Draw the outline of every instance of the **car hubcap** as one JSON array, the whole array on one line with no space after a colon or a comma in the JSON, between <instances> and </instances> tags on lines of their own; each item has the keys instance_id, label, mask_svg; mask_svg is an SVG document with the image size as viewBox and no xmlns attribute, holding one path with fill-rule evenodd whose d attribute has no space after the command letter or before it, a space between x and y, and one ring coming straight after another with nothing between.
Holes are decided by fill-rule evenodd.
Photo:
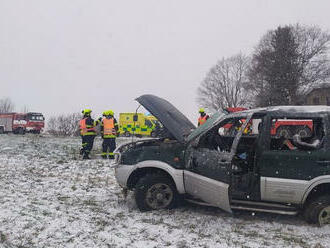
<instances>
[{"instance_id":1,"label":"car hubcap","mask_svg":"<svg viewBox=\"0 0 330 248\"><path fill-rule=\"evenodd\" d=\"M159 183L152 185L153 186L148 189L146 196L146 201L149 206L153 209L159 209L166 208L172 201L173 197L173 193L171 188L166 184Z\"/></svg>"},{"instance_id":2,"label":"car hubcap","mask_svg":"<svg viewBox=\"0 0 330 248\"><path fill-rule=\"evenodd\" d=\"M319 223L321 226L326 224L330 224L330 206L329 206L325 208L320 211L319 216Z\"/></svg>"}]
</instances>

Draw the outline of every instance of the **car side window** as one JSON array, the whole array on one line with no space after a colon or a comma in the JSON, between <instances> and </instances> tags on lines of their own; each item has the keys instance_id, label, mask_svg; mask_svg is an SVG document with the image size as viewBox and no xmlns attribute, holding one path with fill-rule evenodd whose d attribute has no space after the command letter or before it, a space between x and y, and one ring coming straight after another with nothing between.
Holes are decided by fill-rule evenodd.
<instances>
[{"instance_id":1,"label":"car side window","mask_svg":"<svg viewBox=\"0 0 330 248\"><path fill-rule=\"evenodd\" d=\"M324 123L322 119L323 118L271 118L271 150L297 150L308 151L320 149L323 145L324 135L325 135L324 128Z\"/></svg>"},{"instance_id":2,"label":"car side window","mask_svg":"<svg viewBox=\"0 0 330 248\"><path fill-rule=\"evenodd\" d=\"M233 141L238 128L239 128L239 125L236 125L238 120L231 118L232 119L227 119L222 122L214 127L201 137L199 142L198 147L203 148L207 148L213 150L218 150L223 151L230 152Z\"/></svg>"}]
</instances>

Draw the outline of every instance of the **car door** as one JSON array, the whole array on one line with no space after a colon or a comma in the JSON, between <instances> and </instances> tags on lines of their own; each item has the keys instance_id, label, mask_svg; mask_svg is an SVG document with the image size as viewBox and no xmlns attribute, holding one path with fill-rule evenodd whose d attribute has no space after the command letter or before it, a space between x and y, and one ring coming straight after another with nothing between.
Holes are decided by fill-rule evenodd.
<instances>
[{"instance_id":1,"label":"car door","mask_svg":"<svg viewBox=\"0 0 330 248\"><path fill-rule=\"evenodd\" d=\"M283 202L292 203L300 203L306 190L312 179L318 176L324 175L329 171L330 165L330 155L328 151L328 144L324 138L321 146L313 149L299 147L293 142L293 149L279 149L271 145L267 145L261 155L259 163L260 173L260 181L261 199L265 201ZM327 121L323 117L323 128L325 131L329 129ZM314 124L317 119L310 119ZM275 139L271 137L271 141Z\"/></svg>"},{"instance_id":2,"label":"car door","mask_svg":"<svg viewBox=\"0 0 330 248\"><path fill-rule=\"evenodd\" d=\"M206 202L229 212L231 212L229 195L230 193L231 175L232 169L232 162L238 142L249 120L243 124L241 129L235 136L222 136L222 142L225 138L226 141L231 143L230 148L222 150L211 147L201 146L199 142L197 146L198 139L189 145L186 154L186 167L184 171L184 181L185 189L187 193ZM204 135L216 135L216 133L212 134L212 130ZM219 126L215 127L217 133L221 123ZM201 139L206 138L201 135Z\"/></svg>"}]
</instances>

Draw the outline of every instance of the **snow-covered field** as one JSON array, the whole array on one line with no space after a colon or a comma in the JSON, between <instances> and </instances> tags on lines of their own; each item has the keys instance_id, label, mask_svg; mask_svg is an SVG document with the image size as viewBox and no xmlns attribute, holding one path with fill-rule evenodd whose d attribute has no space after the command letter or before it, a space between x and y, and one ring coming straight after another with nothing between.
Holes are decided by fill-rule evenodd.
<instances>
[{"instance_id":1,"label":"snow-covered field","mask_svg":"<svg viewBox=\"0 0 330 248\"><path fill-rule=\"evenodd\" d=\"M132 194L124 199L114 177L114 170L110 168L110 161L99 159L101 139L97 137L92 161L80 161L78 154L80 138L59 138L31 135L20 136L16 135L0 135L0 247L77 247L81 248L92 247L230 247L330 247L330 225L321 228L306 224L301 218L267 214L241 212L230 215L218 209L187 204L177 209L166 211L158 211L142 213L136 208ZM118 139L118 144L129 140Z\"/></svg>"}]
</instances>

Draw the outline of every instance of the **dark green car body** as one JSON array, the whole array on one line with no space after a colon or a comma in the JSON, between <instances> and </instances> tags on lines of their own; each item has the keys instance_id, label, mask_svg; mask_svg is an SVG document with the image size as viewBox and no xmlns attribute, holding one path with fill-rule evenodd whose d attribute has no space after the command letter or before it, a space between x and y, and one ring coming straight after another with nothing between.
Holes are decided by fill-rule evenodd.
<instances>
[{"instance_id":1,"label":"dark green car body","mask_svg":"<svg viewBox=\"0 0 330 248\"><path fill-rule=\"evenodd\" d=\"M175 187L177 193L185 196L189 200L203 204L219 207L229 212L236 209L269 212L292 215L306 209L311 213L306 215L311 222L329 223L330 217L330 107L324 106L281 106L248 110L229 114L220 111L214 115L202 126L195 129L185 119L183 123L190 127L190 132L184 127L178 131L180 122L173 114L167 114L175 123L172 127L168 118L163 124L172 135L163 138L138 141L118 148L116 162L116 177L119 184L125 189L133 190L140 179L159 172L168 177ZM278 120L293 121L297 124L296 129L287 130L286 137L272 136L271 128ZM161 121L167 116L165 107L158 114L156 109L147 109ZM309 132L301 132L302 127L299 123L307 122L314 128ZM302 137L301 133L308 134Z\"/></svg>"}]
</instances>

